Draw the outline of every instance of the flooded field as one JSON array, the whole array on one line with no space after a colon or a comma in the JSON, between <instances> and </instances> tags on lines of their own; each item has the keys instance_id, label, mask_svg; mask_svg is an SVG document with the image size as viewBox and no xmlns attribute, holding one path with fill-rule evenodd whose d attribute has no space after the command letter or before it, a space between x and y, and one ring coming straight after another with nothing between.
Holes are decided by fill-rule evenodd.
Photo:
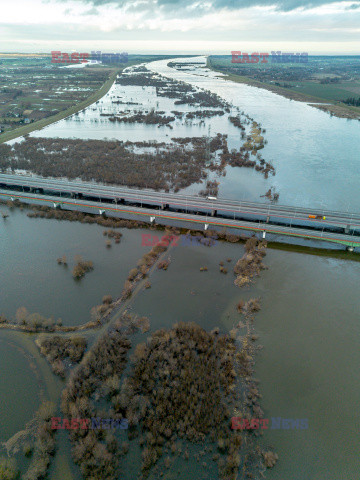
<instances>
[{"instance_id":1,"label":"flooded field","mask_svg":"<svg viewBox=\"0 0 360 480\"><path fill-rule=\"evenodd\" d=\"M226 166L226 177L213 177L220 182L219 197L263 201L260 197L273 185L280 194L279 203L290 205L315 207L358 212L360 203L358 163L360 147L359 122L333 117L301 102L292 101L268 91L223 80L217 73L204 68L206 58L200 57L192 61L198 61L199 65L190 71L180 71L167 66L168 60L153 62L146 65L148 69L169 78L189 83L196 88L202 88L217 94L231 105L231 114L243 111L266 129L265 138L268 142L261 151L263 158L273 164L277 174L266 179L253 169ZM174 106L174 100L158 96L155 87L124 86L115 84L106 96L82 112L36 132L32 136L89 139L115 139L119 140L169 142L172 137L192 137L213 135L220 133L228 135L229 150L241 146L240 130L234 127L225 116L188 122L177 119L173 125L173 129L163 126L141 124L111 123L104 114L128 111L149 111L153 109L169 114L173 109L185 112L195 111L196 107L185 105ZM186 188L184 192L196 193L202 188L195 184ZM125 104L113 104L116 100ZM188 59L178 59L184 62Z\"/></svg>"},{"instance_id":2,"label":"flooded field","mask_svg":"<svg viewBox=\"0 0 360 480\"><path fill-rule=\"evenodd\" d=\"M233 266L244 253L243 245L217 242L212 247L185 244L173 247L169 252L170 264L167 271L157 270L150 277L151 287L136 294L129 305L129 311L150 318L150 333L161 328L169 328L178 321L196 322L208 331L216 327L225 332L231 330L241 318L235 307L240 299L261 297L261 310L255 317L255 331L263 348L256 356L255 376L260 380L261 404L265 418L279 417L308 420L308 429L267 430L261 443L273 445L280 459L273 471L267 473L267 478L276 479L285 477L300 480L311 473L314 479L336 480L346 471L348 478L355 478L359 468L357 451L359 386L356 367L359 363L359 301L356 285L360 267L357 263L269 249L264 261L268 267L252 285L239 289L234 284ZM2 277L9 279L1 291L1 311L13 313L19 303L47 315L61 316L66 324L77 324L88 319L90 307L102 300L102 294L109 293L115 296L120 290L129 270L149 247L141 246L142 229L121 229L123 236L120 243L107 250L100 226L40 219L29 219L24 212L13 210L7 220L0 225L1 239L7 238L5 256L7 264L1 263ZM52 398L60 394L64 384L57 380L53 382L45 367L46 361L41 359L32 340L14 341L20 333L1 330L0 336L3 413L1 436L3 441L21 429L36 409L41 391ZM56 260L60 250L69 256L79 253L94 261L95 267L78 285ZM216 478L216 471L204 469L195 458L188 462L179 461L163 478L188 478L189 472L196 471L199 478ZM77 468L71 467L69 445L62 432L59 437L60 450L52 467L52 479L61 478L60 472L73 468L77 479ZM131 480L138 469L132 467L137 452L135 447L121 464L126 472L124 478ZM17 346L35 356L35 365L40 365L38 378ZM18 231L33 231L33 242L19 243ZM220 261L228 270L227 275L220 272ZM138 335L134 341L144 341L145 335ZM200 271L200 267L207 267L208 271ZM21 254L25 247L28 256ZM40 243L43 236L48 243Z\"/></svg>"},{"instance_id":3,"label":"flooded field","mask_svg":"<svg viewBox=\"0 0 360 480\"><path fill-rule=\"evenodd\" d=\"M360 302L358 293L359 263L286 251L268 249L264 262L269 268L242 290L234 285L234 264L244 253L244 244L217 241L211 246L181 242L164 253L165 268L152 270L147 287L143 281L123 305L126 312L149 318L150 330L132 336L132 355L137 344L159 329L171 329L176 322L195 322L208 332L217 327L224 333L230 332L243 318L236 309L239 301L260 298L261 309L255 316L253 327L263 348L255 355L255 376L259 380L260 404L265 418L306 419L308 429L267 429L258 444L272 446L280 458L274 469L266 473L266 478L300 480L305 478L334 480L356 478L360 467L357 451L360 419L358 411L360 385L358 376L360 331L359 320ZM272 185L280 194L279 203L359 212L360 201L358 168L360 145L359 122L335 118L304 104L288 100L267 91L225 81L204 67L205 58L200 58L201 64L188 71L179 71L167 66L168 61L153 62L146 67L157 73L218 94L229 106L228 114L192 119L186 115L197 111L199 107L176 103L174 99L159 95L158 87L115 84L106 96L80 113L37 132L32 137L92 140L115 139L119 141L173 143L172 138L203 137L204 143L218 133L226 135L229 150L242 148L241 130L228 121L229 114L260 123L266 141L260 154L275 167L276 175L267 177L255 169L225 166L225 177L215 170L207 178L219 181L219 197L258 200ZM73 222L28 218L26 210L10 209L2 205L1 209L10 216L0 221L0 270L2 281L0 292L0 313L10 320L22 321L17 309L24 306L29 313L37 312L46 317L61 318L64 326L79 325L91 320L91 308L101 303L104 296L119 297L131 270L152 247L144 245L143 234L163 235L150 228L120 229L122 241L108 245L103 226ZM66 383L54 374L35 344L38 334L25 334L0 328L0 390L1 400L0 442L4 442L24 428L43 399L51 400L60 412L60 396ZM217 448L203 453L193 447L188 462L178 458L161 478L188 479L190 475L206 480L217 480L217 471L211 457ZM50 479L81 479L78 468L72 463L70 444L64 431L57 435L58 451L51 465ZM140 471L140 446L135 440L128 455L119 460L126 480L133 480ZM181 112L175 119L161 125L121 121L122 116L168 114L175 110ZM94 264L94 268L78 281L71 276L78 255ZM108 328L104 326L84 333L90 347ZM195 182L180 191L198 193L204 186L204 177L200 184ZM134 146L134 155L147 149L153 153L160 147L139 145ZM119 309L108 319L113 328L120 315ZM19 452L18 464L23 470L26 462ZM57 259L64 256L68 265L59 264ZM155 480L160 474L159 470L148 477ZM131 370L127 365L124 376ZM246 124L247 133L252 124Z\"/></svg>"}]
</instances>

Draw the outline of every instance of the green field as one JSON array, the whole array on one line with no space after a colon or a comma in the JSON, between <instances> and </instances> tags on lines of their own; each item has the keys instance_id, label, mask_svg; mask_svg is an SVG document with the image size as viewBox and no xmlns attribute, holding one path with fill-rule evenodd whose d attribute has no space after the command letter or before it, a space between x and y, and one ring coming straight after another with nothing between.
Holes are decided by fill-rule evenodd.
<instances>
[{"instance_id":1,"label":"green field","mask_svg":"<svg viewBox=\"0 0 360 480\"><path fill-rule=\"evenodd\" d=\"M316 81L307 81L291 82L291 89L296 91L302 93L314 96L328 100L341 101L345 100L350 97L360 97L360 80L358 81L345 81L338 84L321 84Z\"/></svg>"},{"instance_id":2,"label":"green field","mask_svg":"<svg viewBox=\"0 0 360 480\"><path fill-rule=\"evenodd\" d=\"M232 56L208 56L208 67L228 75L226 79L267 89L289 98L310 103L327 102L333 105L329 110L333 115L357 119L360 114L360 108L351 106L344 103L348 98L360 98L360 57L348 56L335 57L327 56L309 57L308 63L272 63L270 59L268 63L248 64L232 63Z\"/></svg>"}]
</instances>

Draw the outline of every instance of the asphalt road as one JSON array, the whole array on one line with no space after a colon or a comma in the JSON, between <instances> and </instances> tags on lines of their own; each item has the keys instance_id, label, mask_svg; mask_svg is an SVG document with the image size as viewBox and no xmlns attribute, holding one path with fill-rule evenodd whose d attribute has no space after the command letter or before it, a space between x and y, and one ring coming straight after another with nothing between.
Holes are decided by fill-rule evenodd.
<instances>
[{"instance_id":1,"label":"asphalt road","mask_svg":"<svg viewBox=\"0 0 360 480\"><path fill-rule=\"evenodd\" d=\"M211 226L218 226L249 230L264 234L264 232L271 234L305 238L316 240L333 242L355 247L360 247L360 236L352 234L336 233L330 232L323 230L318 231L297 226L291 226L273 225L269 223L249 221L215 217L208 215L195 214L179 212L173 212L143 207L119 204L113 205L100 202L81 199L61 198L54 196L41 194L21 192L10 192L9 190L0 188L0 198L5 199L18 199L27 203L39 203L48 205L52 207L57 207L61 206L66 209L83 211L97 214L106 212L110 216L112 215L120 217L124 214L135 216L138 220L142 220L147 222L158 219L171 220L180 224L184 222L204 225L204 228L211 228Z\"/></svg>"},{"instance_id":2,"label":"asphalt road","mask_svg":"<svg viewBox=\"0 0 360 480\"><path fill-rule=\"evenodd\" d=\"M25 175L16 175L0 174L0 188L5 185L9 188L17 186L37 189L41 188L50 192L64 194L80 194L97 199L109 199L117 203L123 200L145 206L164 207L169 206L173 209L180 209L192 213L197 212L206 214L215 211L224 214L228 217L241 217L247 220L262 220L266 222L268 216L273 222L286 224L290 226L296 224L311 228L312 224L318 228L347 227L353 228L360 226L360 214L319 209L313 209L266 203L242 201L223 199L210 200L199 196L188 196L171 193L161 193L148 190L143 190L75 181L71 181L64 179L51 179ZM325 220L310 219L308 215L317 215L326 216Z\"/></svg>"}]
</instances>

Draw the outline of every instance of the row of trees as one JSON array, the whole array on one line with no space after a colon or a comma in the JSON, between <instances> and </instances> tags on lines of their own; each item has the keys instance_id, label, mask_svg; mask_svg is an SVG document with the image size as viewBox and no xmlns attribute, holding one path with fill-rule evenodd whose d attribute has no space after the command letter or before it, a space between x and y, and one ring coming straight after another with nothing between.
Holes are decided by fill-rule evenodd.
<instances>
[{"instance_id":1,"label":"row of trees","mask_svg":"<svg viewBox=\"0 0 360 480\"><path fill-rule=\"evenodd\" d=\"M356 98L354 97L350 97L345 100L344 99L344 104L345 103L352 106L356 106L356 107L360 106L360 97Z\"/></svg>"}]
</instances>

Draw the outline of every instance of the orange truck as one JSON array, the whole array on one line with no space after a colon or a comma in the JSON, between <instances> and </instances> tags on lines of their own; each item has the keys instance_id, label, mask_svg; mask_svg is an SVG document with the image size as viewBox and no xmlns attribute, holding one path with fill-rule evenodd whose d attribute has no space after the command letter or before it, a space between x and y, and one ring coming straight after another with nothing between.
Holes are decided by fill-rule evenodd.
<instances>
[{"instance_id":1,"label":"orange truck","mask_svg":"<svg viewBox=\"0 0 360 480\"><path fill-rule=\"evenodd\" d=\"M309 215L308 218L311 219L318 219L325 220L326 218L325 216L319 215Z\"/></svg>"}]
</instances>

